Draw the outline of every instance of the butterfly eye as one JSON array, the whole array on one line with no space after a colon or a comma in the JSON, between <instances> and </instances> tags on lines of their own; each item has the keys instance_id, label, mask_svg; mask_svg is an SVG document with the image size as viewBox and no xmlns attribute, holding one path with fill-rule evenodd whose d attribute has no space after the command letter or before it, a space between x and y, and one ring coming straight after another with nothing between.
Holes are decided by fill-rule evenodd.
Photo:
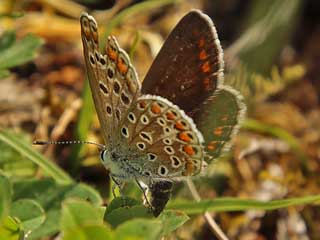
<instances>
[{"instance_id":1,"label":"butterfly eye","mask_svg":"<svg viewBox=\"0 0 320 240\"><path fill-rule=\"evenodd\" d=\"M100 158L102 162L105 162L107 159L105 154L108 152L106 150L102 150L100 153Z\"/></svg>"}]
</instances>

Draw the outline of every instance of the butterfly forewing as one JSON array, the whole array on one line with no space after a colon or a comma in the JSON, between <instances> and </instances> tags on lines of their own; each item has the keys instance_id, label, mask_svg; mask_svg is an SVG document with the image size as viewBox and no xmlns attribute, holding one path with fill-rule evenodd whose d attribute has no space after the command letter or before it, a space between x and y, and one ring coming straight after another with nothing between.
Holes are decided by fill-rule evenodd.
<instances>
[{"instance_id":1,"label":"butterfly forewing","mask_svg":"<svg viewBox=\"0 0 320 240\"><path fill-rule=\"evenodd\" d=\"M94 18L85 13L83 13L80 18L82 43L83 45L84 57L91 90L96 109L101 126L102 132L103 137L107 145L112 136L112 129L113 119L111 114L110 116L109 110L105 104L105 103L110 97L110 86L107 80L105 75L107 63L106 57L101 54L99 50L98 30L96 22Z\"/></svg>"},{"instance_id":2,"label":"butterfly forewing","mask_svg":"<svg viewBox=\"0 0 320 240\"><path fill-rule=\"evenodd\" d=\"M90 85L97 113L101 124L102 132L105 142L109 145L117 141L120 136L118 129L121 121L126 117L127 111L133 102L135 102L137 97L140 92L140 86L135 69L131 64L128 56L119 46L114 37L110 36L108 39L106 46L106 54L103 54L99 51L98 26L94 18L85 13L83 13L80 18L82 39L87 70Z\"/></svg>"},{"instance_id":3,"label":"butterfly forewing","mask_svg":"<svg viewBox=\"0 0 320 240\"><path fill-rule=\"evenodd\" d=\"M195 9L183 17L170 34L161 49L150 68L143 82L142 89L143 93L153 94L161 96L171 101L177 105L187 113L191 111L195 108L209 96L222 84L223 78L223 59L221 46L214 26L208 16Z\"/></svg>"}]
</instances>

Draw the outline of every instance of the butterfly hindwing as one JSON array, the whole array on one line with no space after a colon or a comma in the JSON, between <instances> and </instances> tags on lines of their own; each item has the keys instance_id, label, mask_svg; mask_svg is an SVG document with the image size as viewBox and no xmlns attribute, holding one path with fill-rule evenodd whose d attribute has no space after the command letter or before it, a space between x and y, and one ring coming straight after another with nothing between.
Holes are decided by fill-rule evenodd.
<instances>
[{"instance_id":1,"label":"butterfly hindwing","mask_svg":"<svg viewBox=\"0 0 320 240\"><path fill-rule=\"evenodd\" d=\"M197 175L202 169L204 164L203 159L204 154L202 145L203 139L201 133L196 128L191 118L189 117L178 107L162 97L150 95L142 95L137 101L136 106L132 106L128 114L127 119L123 124L121 131L123 138L126 138L130 146L135 147L142 153L147 156L147 161L142 163L140 159L138 160L145 170L152 179L179 178L187 176Z\"/></svg>"},{"instance_id":2,"label":"butterfly hindwing","mask_svg":"<svg viewBox=\"0 0 320 240\"><path fill-rule=\"evenodd\" d=\"M235 135L239 127L239 124L243 118L246 108L241 95L231 87L224 86L216 90L213 96L209 97L204 104L200 106L194 114L194 119L197 123L198 129L203 133L205 150L208 155L213 158L218 158L223 151L230 145L231 138Z\"/></svg>"}]
</instances>

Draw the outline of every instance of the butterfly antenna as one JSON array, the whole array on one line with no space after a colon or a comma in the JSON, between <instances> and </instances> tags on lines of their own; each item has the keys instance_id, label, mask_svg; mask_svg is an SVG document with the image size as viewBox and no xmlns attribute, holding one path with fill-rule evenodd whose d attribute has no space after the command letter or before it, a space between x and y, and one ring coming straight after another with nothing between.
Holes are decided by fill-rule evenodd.
<instances>
[{"instance_id":1,"label":"butterfly antenna","mask_svg":"<svg viewBox=\"0 0 320 240\"><path fill-rule=\"evenodd\" d=\"M97 146L99 149L104 150L105 150L105 145L89 141L74 140L72 141L44 141L38 140L33 142L33 145L48 145L50 144L55 145L59 145L76 144L89 144Z\"/></svg>"}]
</instances>

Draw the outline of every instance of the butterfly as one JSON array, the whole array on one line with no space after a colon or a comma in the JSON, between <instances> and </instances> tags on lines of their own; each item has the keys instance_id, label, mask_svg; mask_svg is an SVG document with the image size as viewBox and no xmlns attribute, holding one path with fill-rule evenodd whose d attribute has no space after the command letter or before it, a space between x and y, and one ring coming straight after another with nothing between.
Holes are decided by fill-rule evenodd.
<instances>
[{"instance_id":1,"label":"butterfly","mask_svg":"<svg viewBox=\"0 0 320 240\"><path fill-rule=\"evenodd\" d=\"M220 156L222 152L229 144L232 137L237 131L239 123L245 112L245 106L239 93L230 87L223 86L223 54L216 30L210 18L198 10L192 10L183 17L170 34L150 68L141 86L136 71L127 54L119 45L114 36L108 36L105 51L100 52L99 45L98 25L94 18L86 13L82 13L80 18L81 32L86 69L95 106L98 117L105 146L100 155L102 163L110 172L110 176L119 188L124 182L135 181L144 190L140 183L147 185L151 195L151 207L154 215L158 216L162 211L169 200L173 182L202 174L207 164L205 160L209 161Z\"/></svg>"}]
</instances>

